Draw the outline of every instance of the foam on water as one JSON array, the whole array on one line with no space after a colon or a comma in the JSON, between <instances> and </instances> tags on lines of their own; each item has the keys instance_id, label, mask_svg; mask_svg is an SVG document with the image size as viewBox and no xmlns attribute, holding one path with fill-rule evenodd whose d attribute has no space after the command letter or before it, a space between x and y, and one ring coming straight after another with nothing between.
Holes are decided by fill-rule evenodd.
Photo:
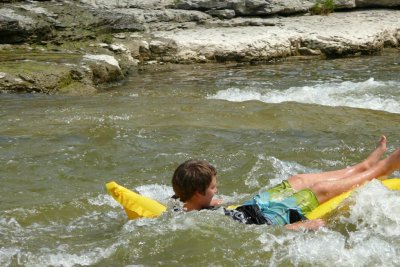
<instances>
[{"instance_id":1,"label":"foam on water","mask_svg":"<svg viewBox=\"0 0 400 267\"><path fill-rule=\"evenodd\" d=\"M80 266L89 266L97 263L102 259L110 257L120 246L124 245L124 242L116 242L110 246L105 248L98 247L90 248L86 251L82 251L79 253L71 253L67 251L68 247L66 248L62 246L58 248L54 249L42 248L39 254L27 252L19 255L18 260L21 263L25 266L30 266L34 267L39 266L61 266L65 267Z\"/></svg>"},{"instance_id":2,"label":"foam on water","mask_svg":"<svg viewBox=\"0 0 400 267\"><path fill-rule=\"evenodd\" d=\"M400 236L400 206L393 203L398 203L400 196L400 192L389 190L378 181L374 180L358 190L354 195L355 203L351 208L351 212L349 218L342 219L343 221L355 224L358 229L370 229L375 233L384 236L392 237L395 236Z\"/></svg>"},{"instance_id":3,"label":"foam on water","mask_svg":"<svg viewBox=\"0 0 400 267\"><path fill-rule=\"evenodd\" d=\"M136 189L139 193L143 195L161 202L165 202L166 200L170 199L173 194L173 190L171 186L155 184L151 184L149 185L145 185L137 187Z\"/></svg>"},{"instance_id":4,"label":"foam on water","mask_svg":"<svg viewBox=\"0 0 400 267\"><path fill-rule=\"evenodd\" d=\"M99 206L103 206L107 205L112 207L114 208L119 206L119 204L113 199L111 195L105 194L100 194L100 195L88 199L88 202L92 205Z\"/></svg>"},{"instance_id":5,"label":"foam on water","mask_svg":"<svg viewBox=\"0 0 400 267\"><path fill-rule=\"evenodd\" d=\"M383 239L372 235L360 242L354 243L349 242L345 236L337 232L326 229L304 235L299 235L291 241L288 247L288 256L294 265L312 265L329 266L333 262L338 266L393 266L399 261L395 258L398 251L395 244L391 244Z\"/></svg>"},{"instance_id":6,"label":"foam on water","mask_svg":"<svg viewBox=\"0 0 400 267\"><path fill-rule=\"evenodd\" d=\"M328 227L313 233L309 232L305 235L299 235L289 241L288 250L288 255L294 265L310 264L313 265L326 265L330 262L335 262L335 266L398 266L400 262L397 256L400 251L399 246L400 242L393 241L393 236L399 236L400 218L399 206L392 204L398 202L400 195L400 191L393 191L389 190L378 181L374 180L356 191L351 197L349 215L342 215L340 221L348 225L354 225L356 230L347 230L345 234L332 230L333 225L328 225Z\"/></svg>"},{"instance_id":7,"label":"foam on water","mask_svg":"<svg viewBox=\"0 0 400 267\"><path fill-rule=\"evenodd\" d=\"M294 266L311 265L329 266L333 262L338 266L399 266L400 260L397 256L400 252L400 241L394 241L393 237L400 236L400 207L393 203L398 203L400 192L388 190L376 179L364 186L359 188L346 203L351 206L348 212L333 214L341 217L329 219L327 227L315 232L310 231L305 233L287 232L277 234L273 232L263 232L257 239L262 245L261 250L271 254L269 266L279 266L287 262ZM301 172L318 172L295 162L285 161L263 155L259 155L254 167L250 172L251 174L263 164L271 164L276 175L270 180L270 184L275 184L291 175ZM344 232L335 228L338 223L345 227ZM329 165L337 165L339 162L333 162ZM257 179L251 183L259 184ZM398 176L397 171L393 176Z\"/></svg>"},{"instance_id":8,"label":"foam on water","mask_svg":"<svg viewBox=\"0 0 400 267\"><path fill-rule=\"evenodd\" d=\"M92 243L93 236L107 235L108 229L117 223L126 220L123 210L117 211L119 204L108 195L100 194L92 197L86 196L68 203L53 203L52 205L26 209L20 208L4 212L0 220L0 234L8 237L7 243L0 250L0 266L7 266L87 266L95 264L103 259L109 258L121 246L126 245L125 239L113 239L107 238L100 242Z\"/></svg>"},{"instance_id":9,"label":"foam on water","mask_svg":"<svg viewBox=\"0 0 400 267\"><path fill-rule=\"evenodd\" d=\"M316 104L328 106L343 106L356 108L360 108L385 111L393 113L400 113L400 95L398 91L400 84L399 82L389 81L384 82L380 81L375 81L373 77L365 81L359 82L346 81L342 82L331 82L321 83L300 87L291 87L285 90L277 90L263 87L231 88L219 91L214 95L208 96L209 99L218 99L236 102L240 102L252 100L256 100L267 103L279 103L292 101L301 103Z\"/></svg>"},{"instance_id":10,"label":"foam on water","mask_svg":"<svg viewBox=\"0 0 400 267\"><path fill-rule=\"evenodd\" d=\"M0 249L0 265L7 266L17 263L26 266L85 266L98 264L105 260L113 258L122 251L130 264L150 262L149 257L156 257L160 259L159 263L171 264L166 259L177 257L182 246L189 245L187 238L203 242L226 242L232 239L232 243L212 247L215 252L207 256L215 260L221 255L226 255L225 264L231 258L236 261L241 259L248 264L278 266L287 264L296 266L309 265L327 266L332 261L338 266L398 266L399 242L394 242L391 237L399 233L400 211L393 205L399 198L399 192L389 191L376 180L366 186L359 189L352 199L350 213L340 218L340 223L347 225L355 225L355 229L343 233L335 229L334 224L315 232L295 232L267 226L250 226L239 224L216 211L204 211L192 213L178 213L169 211L159 218L126 221L124 212L112 198L104 194L89 197L85 200L75 200L71 206L82 209L80 215L67 221L52 221L46 224L37 223L26 227L13 218L0 220L1 232L12 229L19 233L18 241L32 235L35 242L47 234L58 233L57 244L51 247L46 246L35 249L27 249L18 245ZM275 179L280 180L279 175L285 176L303 169L310 170L296 162L284 161L260 154L258 164L272 164L275 170L283 170ZM163 202L171 198L172 190L170 186L155 184L139 186L136 191ZM105 238L94 243L90 243L90 232L106 231L119 219L123 224L111 230L114 238ZM109 215L110 210L119 214L117 220ZM208 247L201 243L197 249L208 251ZM190 253L182 256L187 261L194 255ZM250 254L241 254L240 250L247 251L252 250ZM76 241L89 239L77 245ZM235 200L242 196L229 196ZM234 244L241 242L240 248ZM101 213L98 209L107 209ZM83 208L84 203L90 204ZM205 264L205 260L199 263Z\"/></svg>"},{"instance_id":11,"label":"foam on water","mask_svg":"<svg viewBox=\"0 0 400 267\"><path fill-rule=\"evenodd\" d=\"M7 248L1 247L0 250L0 265L3 266L11 266L12 260L15 255L19 255L18 254L20 251L20 249L15 247L11 247Z\"/></svg>"},{"instance_id":12,"label":"foam on water","mask_svg":"<svg viewBox=\"0 0 400 267\"><path fill-rule=\"evenodd\" d=\"M249 172L247 173L245 183L248 186L252 188L260 188L260 190L277 184L281 182L289 177L298 173L307 173L318 172L322 171L306 167L296 162L290 161L284 161L272 156L268 156L264 154L257 155L257 160ZM268 181L265 180L265 169L270 169L273 168L273 175L269 177ZM263 179L260 182L259 179ZM265 183L268 182L268 184Z\"/></svg>"},{"instance_id":13,"label":"foam on water","mask_svg":"<svg viewBox=\"0 0 400 267\"><path fill-rule=\"evenodd\" d=\"M60 119L60 118L56 119L55 121L64 123L71 124L78 121L81 122L85 122L87 121L92 122L103 123L109 121L127 121L131 120L133 116L128 114L122 114L120 115L102 115L98 116L82 115L73 115L64 117Z\"/></svg>"}]
</instances>

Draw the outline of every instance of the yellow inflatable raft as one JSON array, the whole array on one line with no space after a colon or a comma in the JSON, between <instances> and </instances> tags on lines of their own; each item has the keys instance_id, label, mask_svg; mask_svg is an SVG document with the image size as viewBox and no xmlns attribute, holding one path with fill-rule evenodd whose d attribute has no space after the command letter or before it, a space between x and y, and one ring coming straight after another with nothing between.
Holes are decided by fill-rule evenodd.
<instances>
[{"instance_id":1,"label":"yellow inflatable raft","mask_svg":"<svg viewBox=\"0 0 400 267\"><path fill-rule=\"evenodd\" d=\"M134 192L118 184L113 181L106 184L107 191L115 200L121 204L125 211L129 219L146 218L153 218L158 216L162 214L166 210L165 206L154 200Z\"/></svg>"},{"instance_id":2,"label":"yellow inflatable raft","mask_svg":"<svg viewBox=\"0 0 400 267\"><path fill-rule=\"evenodd\" d=\"M353 191L354 190L350 190L339 195L321 204L313 210L305 215L309 219L316 219L321 218L325 215L337 208L340 203L348 197L350 196ZM382 181L382 184L386 186L388 189L393 190L400 190L400 178L390 178L392 179L387 179Z\"/></svg>"},{"instance_id":3,"label":"yellow inflatable raft","mask_svg":"<svg viewBox=\"0 0 400 267\"><path fill-rule=\"evenodd\" d=\"M114 199L122 205L129 219L146 218L153 218L158 216L167 210L165 206L154 200L134 192L114 182L110 182L106 184L107 191ZM309 219L317 219L322 217L333 210L345 199L351 195L352 190L335 197L323 203L305 216ZM400 190L400 178L393 178L391 179L387 179L381 182L389 189L394 190Z\"/></svg>"}]
</instances>

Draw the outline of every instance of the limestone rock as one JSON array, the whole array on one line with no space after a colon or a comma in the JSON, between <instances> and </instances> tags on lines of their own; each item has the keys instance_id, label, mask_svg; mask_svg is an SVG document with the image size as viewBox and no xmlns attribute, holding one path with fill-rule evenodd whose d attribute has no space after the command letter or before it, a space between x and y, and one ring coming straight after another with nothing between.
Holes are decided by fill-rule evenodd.
<instances>
[{"instance_id":1,"label":"limestone rock","mask_svg":"<svg viewBox=\"0 0 400 267\"><path fill-rule=\"evenodd\" d=\"M14 9L8 8L0 8L0 44L11 43L19 43L27 41L32 40L42 39L48 37L51 33L51 28L49 24L43 20L39 20L26 14L21 14L17 13Z\"/></svg>"},{"instance_id":2,"label":"limestone rock","mask_svg":"<svg viewBox=\"0 0 400 267\"><path fill-rule=\"evenodd\" d=\"M251 15L255 16L262 15L285 14L284 15L308 12L308 10L316 4L317 0L288 0L284 1L280 0L234 0L230 1L208 0L181 0L176 4L177 8L205 11L210 12L210 10L234 10L237 15ZM355 7L354 0L334 0L335 7L340 8L351 8Z\"/></svg>"},{"instance_id":3,"label":"limestone rock","mask_svg":"<svg viewBox=\"0 0 400 267\"><path fill-rule=\"evenodd\" d=\"M393 7L400 6L400 0L355 0L356 6L359 7Z\"/></svg>"},{"instance_id":4,"label":"limestone rock","mask_svg":"<svg viewBox=\"0 0 400 267\"><path fill-rule=\"evenodd\" d=\"M175 7L180 9L205 11L215 9L215 10L230 9L235 10L236 13L241 14L255 15L260 14L290 14L302 12L305 12L318 1L316 0L238 0L223 1L219 0L80 0L80 2L102 9L127 8L150 9L162 9ZM345 8L364 7L393 7L400 6L400 0L334 0L335 8L341 9Z\"/></svg>"},{"instance_id":5,"label":"limestone rock","mask_svg":"<svg viewBox=\"0 0 400 267\"><path fill-rule=\"evenodd\" d=\"M269 20L277 26L212 28L204 29L191 29L172 32L154 32L154 38L168 40L176 45L176 52L169 50L159 51L146 56L151 60L159 60L161 57L165 59L169 58L179 62L203 62L204 58L208 61L264 61L276 58L300 54L305 55L323 55L327 57L341 57L360 54L372 54L382 50L384 46L398 46L400 33L400 11L394 10L375 10L372 17L370 12L366 11L355 12L350 14L341 12L333 13L328 16L307 16L276 18Z\"/></svg>"},{"instance_id":6,"label":"limestone rock","mask_svg":"<svg viewBox=\"0 0 400 267\"><path fill-rule=\"evenodd\" d=\"M22 92L26 92L55 93L59 90L68 85L74 81L71 75L71 69L70 67L53 64L49 64L38 62L26 62L24 63L20 63L16 69L10 69L10 71L3 70L2 73L5 74L1 80L0 78L0 90ZM7 67L7 63L3 63L2 68ZM35 71L35 69L40 69L40 71Z\"/></svg>"},{"instance_id":7,"label":"limestone rock","mask_svg":"<svg viewBox=\"0 0 400 267\"><path fill-rule=\"evenodd\" d=\"M99 55L87 54L83 56L79 54L61 53L49 53L45 51L26 52L22 49L18 51L8 50L13 48L8 47L0 49L2 61L0 65L0 91L23 92L37 92L49 94L63 93L72 94L90 94L96 92L95 86L101 84L118 80L123 78L123 70L115 57L108 55ZM15 61L20 57L30 59L22 61Z\"/></svg>"},{"instance_id":8,"label":"limestone rock","mask_svg":"<svg viewBox=\"0 0 400 267\"><path fill-rule=\"evenodd\" d=\"M174 0L80 0L80 2L99 8L107 9L120 8L130 8L151 9L163 9L167 7L170 7L174 5Z\"/></svg>"},{"instance_id":9,"label":"limestone rock","mask_svg":"<svg viewBox=\"0 0 400 267\"><path fill-rule=\"evenodd\" d=\"M355 0L334 0L334 3L335 9L351 9L356 7L356 5Z\"/></svg>"},{"instance_id":10,"label":"limestone rock","mask_svg":"<svg viewBox=\"0 0 400 267\"><path fill-rule=\"evenodd\" d=\"M200 10L221 9L227 9L233 5L233 4L242 2L244 1L238 0L227 1L211 0L181 0L176 3L176 7L180 9L195 10Z\"/></svg>"},{"instance_id":11,"label":"limestone rock","mask_svg":"<svg viewBox=\"0 0 400 267\"><path fill-rule=\"evenodd\" d=\"M83 57L84 64L88 66L91 72L92 76L92 80L95 85L100 84L119 80L119 79L123 78L123 74L121 70L120 66L117 60L113 56L107 55L94 55L88 54Z\"/></svg>"},{"instance_id":12,"label":"limestone rock","mask_svg":"<svg viewBox=\"0 0 400 267\"><path fill-rule=\"evenodd\" d=\"M170 23L178 23L195 22L200 23L211 18L211 16L199 11L177 10L173 9L159 10L146 10L131 8L133 9L115 9L111 12L102 12L103 26L113 32L124 31L129 31L133 32L138 31L145 31L153 24L169 22Z\"/></svg>"},{"instance_id":13,"label":"limestone rock","mask_svg":"<svg viewBox=\"0 0 400 267\"><path fill-rule=\"evenodd\" d=\"M213 10L208 10L207 13L208 14L212 16L224 19L230 19L232 18L236 15L234 10L226 9L219 10L211 9Z\"/></svg>"},{"instance_id":14,"label":"limestone rock","mask_svg":"<svg viewBox=\"0 0 400 267\"><path fill-rule=\"evenodd\" d=\"M135 13L133 12L129 14L125 13L126 14L107 12L102 15L102 20L103 28L104 28L112 32L116 32L127 31L132 32L141 31L145 31L146 29L145 24L144 26L145 21L142 21L140 17Z\"/></svg>"}]
</instances>

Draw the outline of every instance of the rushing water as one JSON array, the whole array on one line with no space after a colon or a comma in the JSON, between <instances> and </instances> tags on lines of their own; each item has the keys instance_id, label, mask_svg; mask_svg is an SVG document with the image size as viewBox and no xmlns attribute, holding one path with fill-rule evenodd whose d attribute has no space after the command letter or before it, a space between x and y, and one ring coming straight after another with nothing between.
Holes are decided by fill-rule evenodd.
<instances>
[{"instance_id":1,"label":"rushing water","mask_svg":"<svg viewBox=\"0 0 400 267\"><path fill-rule=\"evenodd\" d=\"M159 218L128 221L122 209L105 191L105 182L112 180L169 205L171 193L170 179L175 166L190 157L210 160L219 169L219 195L227 202L240 203L259 190L299 172L314 172L344 167L361 160L374 148L381 134L386 134L389 140L389 152L400 146L400 55L396 50L379 56L321 61L290 61L254 66L203 65L171 67L155 72L132 73L127 82L93 96L79 97L0 93L0 182L0 266L254 266L314 266L400 266L400 193L387 190L377 181L362 188L341 208L326 218L327 227L314 232L293 232L278 227L242 225L216 212L206 211L183 214L168 212Z\"/></svg>"}]
</instances>

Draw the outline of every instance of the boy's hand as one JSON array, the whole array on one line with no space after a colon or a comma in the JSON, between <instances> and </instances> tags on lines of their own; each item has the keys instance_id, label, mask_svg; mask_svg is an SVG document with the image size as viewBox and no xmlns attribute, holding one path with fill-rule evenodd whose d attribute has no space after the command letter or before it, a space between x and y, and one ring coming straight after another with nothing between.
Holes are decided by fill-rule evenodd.
<instances>
[{"instance_id":1,"label":"boy's hand","mask_svg":"<svg viewBox=\"0 0 400 267\"><path fill-rule=\"evenodd\" d=\"M212 199L210 205L211 206L221 206L223 202L223 200L219 199Z\"/></svg>"},{"instance_id":2,"label":"boy's hand","mask_svg":"<svg viewBox=\"0 0 400 267\"><path fill-rule=\"evenodd\" d=\"M321 219L318 219L314 220L310 220L302 221L291 224L285 226L287 229L294 230L306 229L311 230L317 230L322 227L325 226L325 222Z\"/></svg>"}]
</instances>

